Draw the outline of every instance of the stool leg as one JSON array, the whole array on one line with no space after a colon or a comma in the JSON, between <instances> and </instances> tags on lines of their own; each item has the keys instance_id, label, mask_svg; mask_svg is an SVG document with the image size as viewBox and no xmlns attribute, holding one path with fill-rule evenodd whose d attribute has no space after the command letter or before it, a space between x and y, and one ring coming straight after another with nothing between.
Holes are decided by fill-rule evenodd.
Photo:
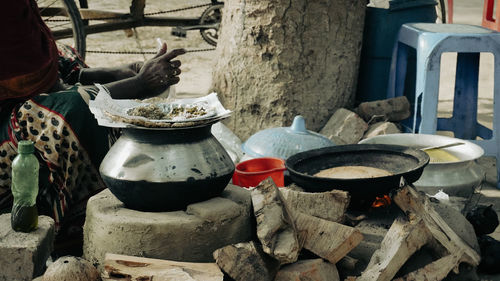
<instances>
[{"instance_id":1,"label":"stool leg","mask_svg":"<svg viewBox=\"0 0 500 281\"><path fill-rule=\"evenodd\" d=\"M483 12L482 25L482 26L487 28L494 29L495 21L493 18L494 0L484 0Z\"/></svg>"},{"instance_id":2,"label":"stool leg","mask_svg":"<svg viewBox=\"0 0 500 281\"><path fill-rule=\"evenodd\" d=\"M401 42L397 41L393 50L390 73L389 78L386 98L392 98L397 97L405 95L405 91L407 79L408 67L410 61L410 57L409 51L411 47ZM404 131L409 132L415 132L414 122L415 118L411 117L407 119L402 121L401 124L405 129ZM414 104L414 112L416 112L416 103L412 102L412 97L408 97L410 103Z\"/></svg>"},{"instance_id":3,"label":"stool leg","mask_svg":"<svg viewBox=\"0 0 500 281\"><path fill-rule=\"evenodd\" d=\"M497 171L497 188L500 189L500 84L500 56L499 58L500 51L494 53L494 91L493 96L494 100L493 105L493 130L491 138L494 144L492 149L486 153L495 155L496 159Z\"/></svg>"},{"instance_id":4,"label":"stool leg","mask_svg":"<svg viewBox=\"0 0 500 281\"><path fill-rule=\"evenodd\" d=\"M500 189L500 159L499 155L494 156L496 157L496 161L497 175L497 189Z\"/></svg>"},{"instance_id":5,"label":"stool leg","mask_svg":"<svg viewBox=\"0 0 500 281\"><path fill-rule=\"evenodd\" d=\"M417 61L416 90L415 88L416 96L416 101L419 101L419 111L416 110L414 127L416 128L418 133L429 134L434 134L436 130L437 116L437 105L439 93L439 82L440 60L441 53L434 53L428 50L419 50L417 53Z\"/></svg>"},{"instance_id":6,"label":"stool leg","mask_svg":"<svg viewBox=\"0 0 500 281\"><path fill-rule=\"evenodd\" d=\"M387 98L392 98L400 96L404 94L405 81L407 69L408 51L408 46L400 42L396 42L395 48L393 50L391 65L387 95Z\"/></svg>"},{"instance_id":7,"label":"stool leg","mask_svg":"<svg viewBox=\"0 0 500 281\"><path fill-rule=\"evenodd\" d=\"M494 22L495 24L493 29L497 31L500 31L500 17L499 19L500 13L500 7L498 6L499 2L498 0L497 0L496 4L497 4L495 8L495 17Z\"/></svg>"},{"instance_id":8,"label":"stool leg","mask_svg":"<svg viewBox=\"0 0 500 281\"><path fill-rule=\"evenodd\" d=\"M453 23L453 0L449 0L447 1L448 5L447 10L448 18L447 23Z\"/></svg>"},{"instance_id":9,"label":"stool leg","mask_svg":"<svg viewBox=\"0 0 500 281\"><path fill-rule=\"evenodd\" d=\"M451 125L454 127L448 128L455 132L455 137L463 139L475 139L477 135L477 115L478 93L479 61L480 53L458 53L457 58L457 63L455 89L453 115Z\"/></svg>"}]
</instances>

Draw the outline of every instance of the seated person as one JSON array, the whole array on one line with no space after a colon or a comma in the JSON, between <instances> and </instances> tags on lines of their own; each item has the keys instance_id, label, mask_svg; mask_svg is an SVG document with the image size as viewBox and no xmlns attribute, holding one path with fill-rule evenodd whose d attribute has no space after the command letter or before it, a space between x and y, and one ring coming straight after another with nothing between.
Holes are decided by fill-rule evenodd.
<instances>
[{"instance_id":1,"label":"seated person","mask_svg":"<svg viewBox=\"0 0 500 281\"><path fill-rule=\"evenodd\" d=\"M35 0L8 0L0 11L0 19L3 35L0 44L0 213L9 212L12 206L11 181L11 162L17 154L17 143L22 140L32 140L35 145L35 153L41 165L40 170L39 193L37 200L39 214L50 216L56 221L56 231L73 226L81 228L83 224L87 199L106 187L99 175L98 167L109 148L109 129L99 126L88 106L88 101L94 99L98 91L92 83L103 83L113 98L139 99L155 96L163 92L171 85L178 83L181 63L173 58L186 52L180 48L167 53L167 47L165 43L156 56L142 65L137 63L115 68L84 68L83 62L67 46L58 50L51 32L41 19Z\"/></svg>"}]
</instances>

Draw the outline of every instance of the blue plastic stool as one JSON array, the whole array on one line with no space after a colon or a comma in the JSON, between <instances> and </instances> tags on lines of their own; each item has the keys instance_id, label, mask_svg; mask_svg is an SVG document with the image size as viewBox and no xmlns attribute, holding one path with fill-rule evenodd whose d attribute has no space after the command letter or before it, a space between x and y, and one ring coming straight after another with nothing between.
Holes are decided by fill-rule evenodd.
<instances>
[{"instance_id":1,"label":"blue plastic stool","mask_svg":"<svg viewBox=\"0 0 500 281\"><path fill-rule=\"evenodd\" d=\"M415 133L435 134L437 130L454 132L455 137L470 140L483 148L486 155L496 156L498 177L497 185L500 189L500 139L498 135L500 131L500 82L500 33L495 31L478 26L455 24L414 23L402 25L393 51L387 96L389 98L404 95L404 91L408 58L408 51L412 48L416 50L416 76L414 96L408 98L414 103L413 115L409 120L408 126ZM477 123L479 60L480 52L488 52L494 55L494 90L494 108L493 131ZM439 84L441 55L445 52L457 52L457 63L453 113L451 118L437 118L437 112L439 93ZM475 140L477 136L484 140Z\"/></svg>"}]
</instances>

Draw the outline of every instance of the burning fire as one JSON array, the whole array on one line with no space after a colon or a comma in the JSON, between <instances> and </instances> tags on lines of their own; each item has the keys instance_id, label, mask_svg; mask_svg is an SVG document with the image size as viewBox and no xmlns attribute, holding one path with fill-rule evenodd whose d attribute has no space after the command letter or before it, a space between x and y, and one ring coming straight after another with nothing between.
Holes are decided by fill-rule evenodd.
<instances>
[{"instance_id":1,"label":"burning fire","mask_svg":"<svg viewBox=\"0 0 500 281\"><path fill-rule=\"evenodd\" d=\"M374 208L376 208L388 206L391 204L391 198L387 195L382 196L384 197L376 197L376 200L373 202L371 207Z\"/></svg>"}]
</instances>

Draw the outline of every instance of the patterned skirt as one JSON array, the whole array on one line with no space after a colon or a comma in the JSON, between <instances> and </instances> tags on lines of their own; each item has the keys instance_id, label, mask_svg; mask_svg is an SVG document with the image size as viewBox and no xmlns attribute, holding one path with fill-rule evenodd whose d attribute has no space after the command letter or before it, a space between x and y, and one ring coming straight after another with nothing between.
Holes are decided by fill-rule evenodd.
<instances>
[{"instance_id":1,"label":"patterned skirt","mask_svg":"<svg viewBox=\"0 0 500 281\"><path fill-rule=\"evenodd\" d=\"M77 228L76 232L80 232L84 221L86 204L88 198L105 188L104 184L99 175L98 170L99 165L109 148L108 129L98 126L97 122L88 107L89 100L93 100L98 92L96 88L75 85L66 90L48 94L41 94L23 102L2 103L0 110L0 214L11 211L13 198L10 191L11 179L11 164L17 153L17 145L20 140L32 140L35 145L35 152L40 164L39 191L37 199L38 214L52 217L56 223L56 231L61 235L71 229ZM59 76L64 83L72 85L76 83L81 69L87 67L75 50L68 46L58 45L59 55Z\"/></svg>"},{"instance_id":2,"label":"patterned skirt","mask_svg":"<svg viewBox=\"0 0 500 281\"><path fill-rule=\"evenodd\" d=\"M18 105L9 113L3 113L0 117L0 212L9 212L12 205L12 195L10 191L11 177L11 162L17 154L17 145L20 140L32 140L35 145L35 153L40 163L39 194L37 198L37 203L39 214L47 215L55 219L57 231L63 222L79 221L80 225L84 217L84 212L88 198L106 187L98 174L98 168L109 147L107 128L99 127L88 107L88 101L96 97L96 89L91 87L74 86L68 90L49 94L39 95Z\"/></svg>"}]
</instances>

